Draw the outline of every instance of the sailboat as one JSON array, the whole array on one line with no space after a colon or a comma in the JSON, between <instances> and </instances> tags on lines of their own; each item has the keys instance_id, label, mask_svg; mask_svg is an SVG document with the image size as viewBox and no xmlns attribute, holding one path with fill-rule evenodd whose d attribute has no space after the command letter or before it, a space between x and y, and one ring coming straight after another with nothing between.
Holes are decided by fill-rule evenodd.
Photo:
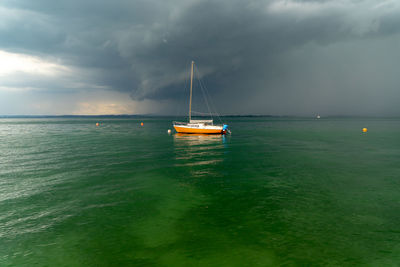
<instances>
[{"instance_id":1,"label":"sailboat","mask_svg":"<svg viewBox=\"0 0 400 267\"><path fill-rule=\"evenodd\" d=\"M226 134L229 126L225 124L221 125L214 125L213 120L192 120L191 116L192 110L191 111L192 105L192 98L193 80L193 76L194 60L191 63L191 73L190 88L189 111L189 122L178 122L174 121L173 126L178 133L193 134Z\"/></svg>"}]
</instances>

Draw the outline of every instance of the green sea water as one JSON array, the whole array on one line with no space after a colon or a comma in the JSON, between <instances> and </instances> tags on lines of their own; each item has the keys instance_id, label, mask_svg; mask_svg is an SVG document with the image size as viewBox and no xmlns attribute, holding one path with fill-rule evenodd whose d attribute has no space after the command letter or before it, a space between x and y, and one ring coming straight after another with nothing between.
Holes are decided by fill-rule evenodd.
<instances>
[{"instance_id":1,"label":"green sea water","mask_svg":"<svg viewBox=\"0 0 400 267\"><path fill-rule=\"evenodd\" d=\"M400 266L400 119L326 118L318 119L284 118L223 118L230 126L232 134L225 136L205 136L168 134L173 118L36 118L0 119L0 266L356 266ZM363 126L368 128L368 133L362 133Z\"/></svg>"}]
</instances>

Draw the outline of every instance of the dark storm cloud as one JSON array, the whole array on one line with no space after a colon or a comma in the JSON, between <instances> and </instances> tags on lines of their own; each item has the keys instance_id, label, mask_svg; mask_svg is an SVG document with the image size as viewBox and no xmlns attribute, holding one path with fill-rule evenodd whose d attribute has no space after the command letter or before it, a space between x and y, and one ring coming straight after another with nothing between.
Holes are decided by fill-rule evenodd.
<instances>
[{"instance_id":1,"label":"dark storm cloud","mask_svg":"<svg viewBox=\"0 0 400 267\"><path fill-rule=\"evenodd\" d=\"M82 83L130 93L134 99L173 99L180 93L187 77L188 63L192 60L196 61L216 101L223 100L221 109L230 113L308 114L313 112L340 113L369 113L360 111L363 105L373 103L375 108L371 108L369 112L390 113L397 112L390 100L400 95L396 89L399 81L396 45L399 41L400 21L400 5L393 1L266 1L259 0L189 1L178 0L162 1L83 1L16 0L2 2L0 29L0 49L58 59L62 64L80 69ZM41 87L56 88L51 80L45 82L26 79L26 82Z\"/></svg>"}]
</instances>

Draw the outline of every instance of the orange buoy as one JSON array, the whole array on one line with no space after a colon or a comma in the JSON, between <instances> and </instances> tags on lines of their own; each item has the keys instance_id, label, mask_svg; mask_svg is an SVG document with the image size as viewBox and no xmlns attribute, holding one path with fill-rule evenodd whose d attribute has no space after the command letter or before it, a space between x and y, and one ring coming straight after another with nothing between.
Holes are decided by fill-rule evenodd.
<instances>
[{"instance_id":1,"label":"orange buoy","mask_svg":"<svg viewBox=\"0 0 400 267\"><path fill-rule=\"evenodd\" d=\"M365 134L368 130L367 128L363 128L362 130Z\"/></svg>"},{"instance_id":2,"label":"orange buoy","mask_svg":"<svg viewBox=\"0 0 400 267\"><path fill-rule=\"evenodd\" d=\"M141 124L142 127L144 125L142 121Z\"/></svg>"},{"instance_id":3,"label":"orange buoy","mask_svg":"<svg viewBox=\"0 0 400 267\"><path fill-rule=\"evenodd\" d=\"M99 126L99 123L97 121L96 126Z\"/></svg>"}]
</instances>

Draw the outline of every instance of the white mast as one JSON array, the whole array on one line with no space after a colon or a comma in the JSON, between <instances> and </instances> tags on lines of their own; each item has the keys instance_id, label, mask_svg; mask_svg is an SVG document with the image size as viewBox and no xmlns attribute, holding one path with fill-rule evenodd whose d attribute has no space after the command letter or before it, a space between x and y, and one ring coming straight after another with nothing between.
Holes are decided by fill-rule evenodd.
<instances>
[{"instance_id":1,"label":"white mast","mask_svg":"<svg viewBox=\"0 0 400 267\"><path fill-rule=\"evenodd\" d=\"M191 76L190 91L190 96L189 111L189 124L191 120L191 110L192 98L192 94L193 78L193 73L194 61L192 61L191 64Z\"/></svg>"}]
</instances>

